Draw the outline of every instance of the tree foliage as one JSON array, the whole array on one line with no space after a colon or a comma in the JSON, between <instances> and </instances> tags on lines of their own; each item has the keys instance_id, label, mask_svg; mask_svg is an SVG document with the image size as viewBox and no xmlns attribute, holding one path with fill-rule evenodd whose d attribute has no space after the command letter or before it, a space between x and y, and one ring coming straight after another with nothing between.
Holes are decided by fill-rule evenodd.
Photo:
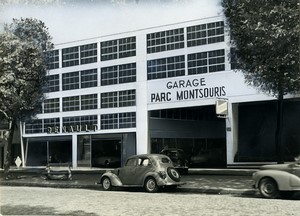
<instances>
[{"instance_id":1,"label":"tree foliage","mask_svg":"<svg viewBox=\"0 0 300 216\"><path fill-rule=\"evenodd\" d=\"M300 92L300 0L288 0L284 1L278 0L222 0L222 4L230 31L232 45L236 47L236 60L240 67L245 77L247 83L256 87L265 92L278 98L277 109L277 121L275 135L275 144L278 163L283 163L284 159L283 152L282 138L283 120L283 103L284 95L289 94L295 94Z\"/></svg>"},{"instance_id":2,"label":"tree foliage","mask_svg":"<svg viewBox=\"0 0 300 216\"><path fill-rule=\"evenodd\" d=\"M31 18L24 19L14 19L12 23L5 26L4 32L0 36L0 110L3 115L9 121L11 126L7 149L8 160L10 160L11 147L14 130L16 123L30 117L35 115L38 111L44 98L43 89L45 85L45 81L47 70L47 51L51 50L53 46L51 42L51 37L45 24L39 20ZM6 161L5 165L9 167L10 161Z\"/></svg>"},{"instance_id":3,"label":"tree foliage","mask_svg":"<svg viewBox=\"0 0 300 216\"><path fill-rule=\"evenodd\" d=\"M300 76L299 59L300 43L299 39L300 35L300 21L299 0L288 0L284 1L276 0L261 0L257 1L243 0L222 0L222 3L229 28L233 45L237 48L237 55L238 61L248 84L253 85L259 88L264 92L268 93L276 97L290 93L297 93L300 89Z\"/></svg>"},{"instance_id":4,"label":"tree foliage","mask_svg":"<svg viewBox=\"0 0 300 216\"><path fill-rule=\"evenodd\" d=\"M38 109L43 99L43 89L47 68L47 60L46 51L52 49L51 38L46 27L43 22L35 19L22 19L20 20L14 19L12 24L6 26L4 33L0 35L0 81L1 85L0 90L0 109L6 113L11 119L22 120L26 116L33 115Z\"/></svg>"}]
</instances>

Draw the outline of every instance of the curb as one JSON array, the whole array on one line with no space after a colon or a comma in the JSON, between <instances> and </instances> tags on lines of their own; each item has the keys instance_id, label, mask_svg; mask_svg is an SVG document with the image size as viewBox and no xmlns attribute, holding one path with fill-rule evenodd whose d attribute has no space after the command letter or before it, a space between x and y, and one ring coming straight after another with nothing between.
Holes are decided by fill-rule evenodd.
<instances>
[{"instance_id":1,"label":"curb","mask_svg":"<svg viewBox=\"0 0 300 216\"><path fill-rule=\"evenodd\" d=\"M179 187L175 190L178 192L196 194L210 194L227 195L231 195L248 196L257 194L257 191L253 189L244 189L222 188L201 188L183 187ZM66 188L81 189L85 189L102 190L102 186L95 183L94 185L90 184L88 185L76 184L69 184L58 182L45 184L43 183L37 183L23 182L25 183L12 181L7 180L9 181L2 181L0 182L0 186L15 186L20 187L24 186L29 187L35 187L56 188ZM118 191L118 189L115 190Z\"/></svg>"}]
</instances>

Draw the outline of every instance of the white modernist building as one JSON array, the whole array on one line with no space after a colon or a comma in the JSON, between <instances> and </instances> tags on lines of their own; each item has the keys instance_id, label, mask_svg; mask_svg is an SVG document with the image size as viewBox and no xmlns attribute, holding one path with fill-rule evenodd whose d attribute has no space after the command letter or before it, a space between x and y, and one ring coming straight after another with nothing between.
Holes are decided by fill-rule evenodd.
<instances>
[{"instance_id":1,"label":"white modernist building","mask_svg":"<svg viewBox=\"0 0 300 216\"><path fill-rule=\"evenodd\" d=\"M88 167L119 166L129 155L145 153L158 153L165 148L182 148L193 167L222 167L275 161L274 133L276 122L276 102L273 98L263 94L245 84L243 75L235 70L234 57L231 53L229 34L224 26L224 17L219 16L202 19L88 39L61 44L57 44L51 54L47 91L42 113L38 114L36 119L26 122L23 129L23 158L27 166L39 166L48 163L72 163L73 167ZM298 130L292 127L286 129L284 137L287 137L285 154L288 159L300 153ZM287 118L291 125L296 125L299 115L297 98L286 101L286 111L291 110L295 117Z\"/></svg>"}]
</instances>

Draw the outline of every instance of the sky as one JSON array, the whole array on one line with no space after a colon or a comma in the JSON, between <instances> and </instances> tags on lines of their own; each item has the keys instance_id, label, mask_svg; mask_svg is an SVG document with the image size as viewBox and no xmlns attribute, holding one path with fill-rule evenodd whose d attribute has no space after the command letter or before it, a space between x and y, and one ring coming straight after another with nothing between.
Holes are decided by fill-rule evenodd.
<instances>
[{"instance_id":1,"label":"sky","mask_svg":"<svg viewBox=\"0 0 300 216\"><path fill-rule=\"evenodd\" d=\"M163 25L192 20L220 15L222 11L219 0L127 0L127 4L124 0L44 0L52 3L43 4L33 3L29 3L25 4L22 0L1 0L9 3L0 4L0 31L3 31L3 24L11 22L13 18L21 18L31 17L39 19L43 21L49 29L50 34L52 35L54 44L57 44L102 36ZM56 3L61 1L64 3Z\"/></svg>"}]
</instances>

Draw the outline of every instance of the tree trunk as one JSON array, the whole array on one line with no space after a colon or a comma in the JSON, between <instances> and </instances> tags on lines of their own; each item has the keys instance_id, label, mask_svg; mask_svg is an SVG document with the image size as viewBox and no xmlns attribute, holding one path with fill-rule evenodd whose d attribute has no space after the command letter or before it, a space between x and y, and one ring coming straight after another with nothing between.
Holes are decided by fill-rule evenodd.
<instances>
[{"instance_id":1,"label":"tree trunk","mask_svg":"<svg viewBox=\"0 0 300 216\"><path fill-rule=\"evenodd\" d=\"M277 120L275 136L275 143L277 162L278 164L282 164L284 163L283 152L282 138L283 126L283 105L284 101L283 98L283 94L281 91L278 96L277 105Z\"/></svg>"},{"instance_id":2,"label":"tree trunk","mask_svg":"<svg viewBox=\"0 0 300 216\"><path fill-rule=\"evenodd\" d=\"M13 119L10 124L9 132L9 136L7 142L7 148L6 155L4 163L4 179L8 179L9 177L9 172L10 166L12 162L12 150L11 152L12 146L14 133L15 129L16 121L17 120Z\"/></svg>"}]
</instances>

